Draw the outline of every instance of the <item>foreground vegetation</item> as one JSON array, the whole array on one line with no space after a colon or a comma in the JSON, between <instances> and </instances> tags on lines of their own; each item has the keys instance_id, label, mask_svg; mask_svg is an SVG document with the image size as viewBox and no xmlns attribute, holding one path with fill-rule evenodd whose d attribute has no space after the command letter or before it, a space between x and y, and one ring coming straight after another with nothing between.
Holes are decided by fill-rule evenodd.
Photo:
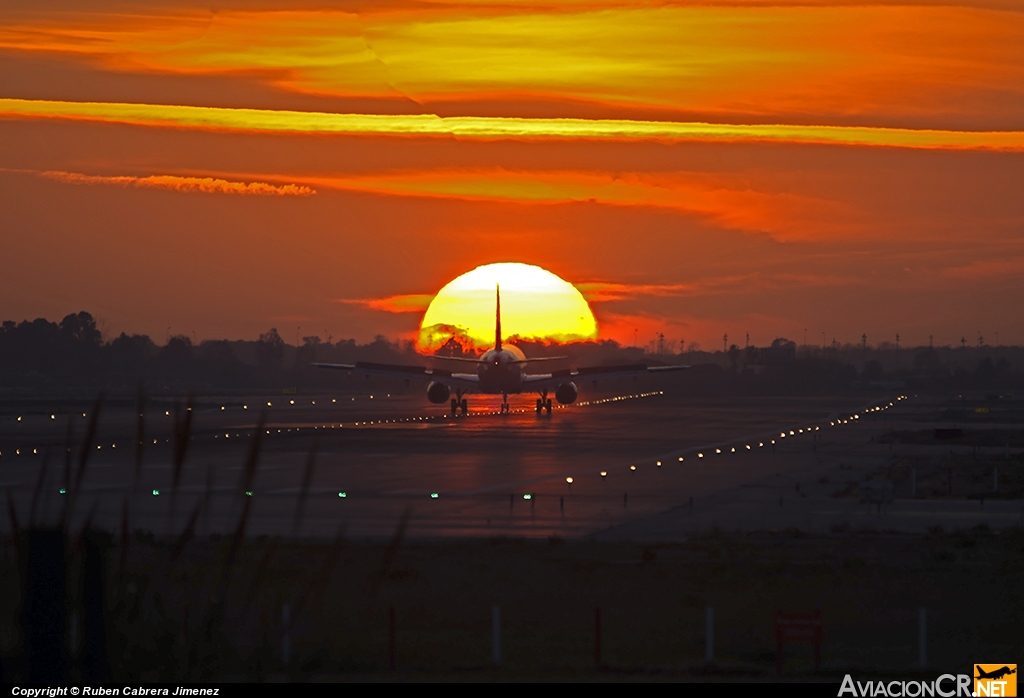
<instances>
[{"instance_id":1,"label":"foreground vegetation","mask_svg":"<svg viewBox=\"0 0 1024 698\"><path fill-rule=\"evenodd\" d=\"M774 614L821 610L824 618L823 677L847 671L905 673L917 667L918 608L927 608L929 666L941 671L965 671L968 663L1021 654L1019 589L1024 581L1024 532L979 530L918 536L849 533L808 537L791 531L707 536L662 546L577 541L504 539L439 542L403 540L400 529L390 542L250 540L236 546L234 537L163 541L138 533L121 542L106 534L90 534L79 540L65 539L65 604L55 623L66 641L66 678L111 678L121 681L420 679L435 677L509 678L706 676L771 677L775 674ZM22 532L18 546L6 546L0 566L5 593L1 599L4 680L32 679L30 622L42 564L30 542L57 532ZM798 645L785 649L784 672L791 677L812 675L812 648ZM715 608L716 662L705 665L704 628L706 606ZM492 608L500 606L503 667L492 669ZM601 611L600 666L595 657L595 608ZM100 578L90 569L89 550L102 561ZM95 622L96 593L102 598L102 625ZM389 615L394 610L393 650L389 649Z\"/></svg>"}]
</instances>

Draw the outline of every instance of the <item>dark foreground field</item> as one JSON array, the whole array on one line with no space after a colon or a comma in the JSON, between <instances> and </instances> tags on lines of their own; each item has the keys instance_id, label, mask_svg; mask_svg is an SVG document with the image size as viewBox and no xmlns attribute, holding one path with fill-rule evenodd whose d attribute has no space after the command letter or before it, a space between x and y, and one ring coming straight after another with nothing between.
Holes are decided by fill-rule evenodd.
<instances>
[{"instance_id":1,"label":"dark foreground field","mask_svg":"<svg viewBox=\"0 0 1024 698\"><path fill-rule=\"evenodd\" d=\"M70 603L66 617L53 608L46 617L71 642L64 675L70 678L106 677L122 681L276 680L435 680L775 679L775 613L823 612L822 670L814 672L810 645L786 647L783 678L838 682L842 674L908 676L919 674L919 608L926 608L928 674L967 672L974 661L1014 661L1021 653L1024 534L1018 528L1000 531L981 529L928 535L759 533L705 535L662 546L612 542L508 539L428 542L395 538L386 542L248 540L232 553L230 537L193 540L176 554L176 544L137 534L124 547L104 533L71 542L66 591ZM48 533L21 534L20 547L3 550L1 613L4 680L32 679L32 658L46 638L37 623L50 590L39 582L46 574L29 540L44 550ZM705 616L708 605L715 609L714 663L705 662ZM500 606L501 668L492 667L493 606ZM595 655L595 609L600 609L600 666ZM389 641L390 610L394 609L393 644ZM106 599L97 621L97 594ZM34 574L35 584L17 583Z\"/></svg>"},{"instance_id":2,"label":"dark foreground field","mask_svg":"<svg viewBox=\"0 0 1024 698\"><path fill-rule=\"evenodd\" d=\"M157 397L139 407L130 395L93 403L0 400L0 481L6 498L0 564L0 678L10 681L391 680L776 680L776 615L820 612L824 631L819 671L809 645L786 646L782 659L783 678L838 682L847 671L862 678L966 673L973 662L1013 662L1020 656L1024 555L1024 402L1004 396L842 394L823 397L704 397L682 389L622 386L541 418L529 407L505 416L481 398L467 417L455 419L411 394L203 397L188 406ZM713 659L708 662L705 636L708 607L714 618ZM494 666L494 607L500 616L500 666ZM921 608L924 612L925 670L920 669Z\"/></svg>"}]
</instances>

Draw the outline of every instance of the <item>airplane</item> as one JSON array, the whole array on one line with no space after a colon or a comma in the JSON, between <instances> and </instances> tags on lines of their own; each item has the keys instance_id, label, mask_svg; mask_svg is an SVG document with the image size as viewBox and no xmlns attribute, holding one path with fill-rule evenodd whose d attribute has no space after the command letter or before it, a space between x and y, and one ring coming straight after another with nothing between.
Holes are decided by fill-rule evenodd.
<instances>
[{"instance_id":1,"label":"airplane","mask_svg":"<svg viewBox=\"0 0 1024 698\"><path fill-rule=\"evenodd\" d=\"M314 363L315 367L349 371L428 382L426 393L429 401L434 404L442 404L449 400L453 417L461 410L463 415L468 414L468 403L464 396L469 393L503 395L500 413L509 414L508 395L536 391L539 396L536 402L536 412L551 414L552 402L548 395L552 390L556 401L562 405L575 403L579 391L573 379L594 381L629 376L686 369L690 366L678 365L649 367L644 364L588 367L577 369L564 369L545 374L527 374L524 370L528 362L559 360L568 357L543 357L528 360L520 348L502 343L500 303L500 287L496 286L495 345L478 358L432 356L436 359L475 364L476 373L454 373L450 370L420 366L383 364L368 362L359 362L352 364Z\"/></svg>"},{"instance_id":2,"label":"airplane","mask_svg":"<svg viewBox=\"0 0 1024 698\"><path fill-rule=\"evenodd\" d=\"M987 673L976 665L978 673L977 679L993 679L998 680L1008 675L1016 673L1016 669L1011 670L1007 665Z\"/></svg>"}]
</instances>

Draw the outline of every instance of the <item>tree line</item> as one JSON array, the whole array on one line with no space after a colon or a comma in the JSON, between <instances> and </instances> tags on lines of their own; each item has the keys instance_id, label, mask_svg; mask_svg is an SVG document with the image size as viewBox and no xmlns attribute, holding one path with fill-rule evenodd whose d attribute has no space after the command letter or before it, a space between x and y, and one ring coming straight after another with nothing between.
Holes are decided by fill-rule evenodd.
<instances>
[{"instance_id":1,"label":"tree line","mask_svg":"<svg viewBox=\"0 0 1024 698\"><path fill-rule=\"evenodd\" d=\"M252 340L206 340L197 343L185 335L171 336L160 346L147 335L122 333L107 341L91 313L81 311L54 322L41 318L23 322L4 321L0 327L0 386L11 388L134 388L141 382L152 390L250 390L311 389L343 385L349 374L319 371L310 365L315 362L350 363L361 361L422 365L423 360L411 341L392 341L382 335L363 345L352 339L325 342L318 336L303 337L300 346L288 345L274 327ZM554 345L536 341L513 340L529 357L566 356L569 366L684 363L697 367L684 380L709 389L804 393L902 385L913 388L1009 390L1024 387L1024 373L1013 368L1024 364L1024 347L895 348L887 346L802 347L781 337L764 347L732 345L724 351L704 352L692 345L685 351L620 346L609 340Z\"/></svg>"}]
</instances>

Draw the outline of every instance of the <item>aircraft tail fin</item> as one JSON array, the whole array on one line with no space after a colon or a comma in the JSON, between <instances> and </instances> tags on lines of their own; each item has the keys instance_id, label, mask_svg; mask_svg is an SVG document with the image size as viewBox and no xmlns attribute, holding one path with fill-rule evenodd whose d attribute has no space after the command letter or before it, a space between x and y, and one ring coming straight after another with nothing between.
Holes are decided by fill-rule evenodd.
<instances>
[{"instance_id":1,"label":"aircraft tail fin","mask_svg":"<svg viewBox=\"0 0 1024 698\"><path fill-rule=\"evenodd\" d=\"M501 328L500 305L500 285L496 285L496 315L495 338L495 349L501 352L502 348Z\"/></svg>"}]
</instances>

